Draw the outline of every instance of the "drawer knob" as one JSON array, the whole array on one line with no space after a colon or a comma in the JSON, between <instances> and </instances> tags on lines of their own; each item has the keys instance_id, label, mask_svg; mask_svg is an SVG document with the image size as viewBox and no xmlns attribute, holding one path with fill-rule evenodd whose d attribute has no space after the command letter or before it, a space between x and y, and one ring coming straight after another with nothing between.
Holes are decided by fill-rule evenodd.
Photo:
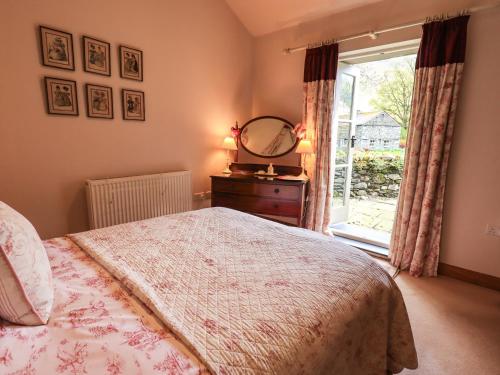
<instances>
[{"instance_id":1,"label":"drawer knob","mask_svg":"<svg viewBox=\"0 0 500 375\"><path fill-rule=\"evenodd\" d=\"M279 188L275 188L274 191L276 194L279 193L280 189L279 191Z\"/></svg>"},{"instance_id":2,"label":"drawer knob","mask_svg":"<svg viewBox=\"0 0 500 375\"><path fill-rule=\"evenodd\" d=\"M279 206L278 204L274 204L273 206L276 210Z\"/></svg>"}]
</instances>

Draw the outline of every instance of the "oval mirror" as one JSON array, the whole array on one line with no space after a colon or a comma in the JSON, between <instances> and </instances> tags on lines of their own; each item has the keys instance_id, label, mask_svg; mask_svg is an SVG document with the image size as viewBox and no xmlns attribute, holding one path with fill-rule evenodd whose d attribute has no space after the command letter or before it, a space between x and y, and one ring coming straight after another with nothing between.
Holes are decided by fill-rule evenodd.
<instances>
[{"instance_id":1,"label":"oval mirror","mask_svg":"<svg viewBox=\"0 0 500 375\"><path fill-rule=\"evenodd\" d=\"M240 139L240 143L245 150L256 156L270 158L282 156L292 151L297 144L298 140L293 130L294 126L288 121L282 118L271 116L262 116L249 121L241 128Z\"/></svg>"}]
</instances>

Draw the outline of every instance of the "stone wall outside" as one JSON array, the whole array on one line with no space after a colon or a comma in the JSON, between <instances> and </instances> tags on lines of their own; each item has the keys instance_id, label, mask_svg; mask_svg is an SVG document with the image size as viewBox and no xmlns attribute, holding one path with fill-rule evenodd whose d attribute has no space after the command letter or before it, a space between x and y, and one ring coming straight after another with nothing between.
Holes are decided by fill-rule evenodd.
<instances>
[{"instance_id":1,"label":"stone wall outside","mask_svg":"<svg viewBox=\"0 0 500 375\"><path fill-rule=\"evenodd\" d=\"M376 197L397 198L399 191L399 187L402 178L404 161L402 156L386 155L378 155L360 154L354 156L353 163L353 168L351 182L351 197L355 198L370 197Z\"/></svg>"},{"instance_id":2,"label":"stone wall outside","mask_svg":"<svg viewBox=\"0 0 500 375\"><path fill-rule=\"evenodd\" d=\"M401 126L373 125L356 125L356 149L378 150L391 149L395 149L399 148L401 133Z\"/></svg>"}]
</instances>

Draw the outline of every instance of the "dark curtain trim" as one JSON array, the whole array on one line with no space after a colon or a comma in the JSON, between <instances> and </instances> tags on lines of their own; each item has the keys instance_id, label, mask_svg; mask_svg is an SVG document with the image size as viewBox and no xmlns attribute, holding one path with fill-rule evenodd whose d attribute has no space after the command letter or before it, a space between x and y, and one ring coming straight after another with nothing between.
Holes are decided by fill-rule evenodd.
<instances>
[{"instance_id":1,"label":"dark curtain trim","mask_svg":"<svg viewBox=\"0 0 500 375\"><path fill-rule=\"evenodd\" d=\"M430 67L434 67L452 63L463 63L465 59L466 42L467 34L467 24L470 16L466 15L442 21L434 21L423 25L423 34L420 45L416 64L416 68Z\"/></svg>"},{"instance_id":2,"label":"dark curtain trim","mask_svg":"<svg viewBox=\"0 0 500 375\"><path fill-rule=\"evenodd\" d=\"M338 43L327 45L314 48L307 49L306 54L304 70L304 82L310 82L322 80L335 80L336 78L338 62Z\"/></svg>"}]
</instances>

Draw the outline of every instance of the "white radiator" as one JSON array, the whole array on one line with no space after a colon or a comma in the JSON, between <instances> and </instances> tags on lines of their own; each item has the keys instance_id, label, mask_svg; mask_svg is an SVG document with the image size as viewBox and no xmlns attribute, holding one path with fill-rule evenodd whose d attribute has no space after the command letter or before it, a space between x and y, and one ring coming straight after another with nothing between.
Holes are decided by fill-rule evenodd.
<instances>
[{"instance_id":1,"label":"white radiator","mask_svg":"<svg viewBox=\"0 0 500 375\"><path fill-rule=\"evenodd\" d=\"M165 215L192 210L192 202L191 171L180 171L176 172L130 177L95 180L87 180L86 187L90 227L93 229Z\"/></svg>"}]
</instances>

